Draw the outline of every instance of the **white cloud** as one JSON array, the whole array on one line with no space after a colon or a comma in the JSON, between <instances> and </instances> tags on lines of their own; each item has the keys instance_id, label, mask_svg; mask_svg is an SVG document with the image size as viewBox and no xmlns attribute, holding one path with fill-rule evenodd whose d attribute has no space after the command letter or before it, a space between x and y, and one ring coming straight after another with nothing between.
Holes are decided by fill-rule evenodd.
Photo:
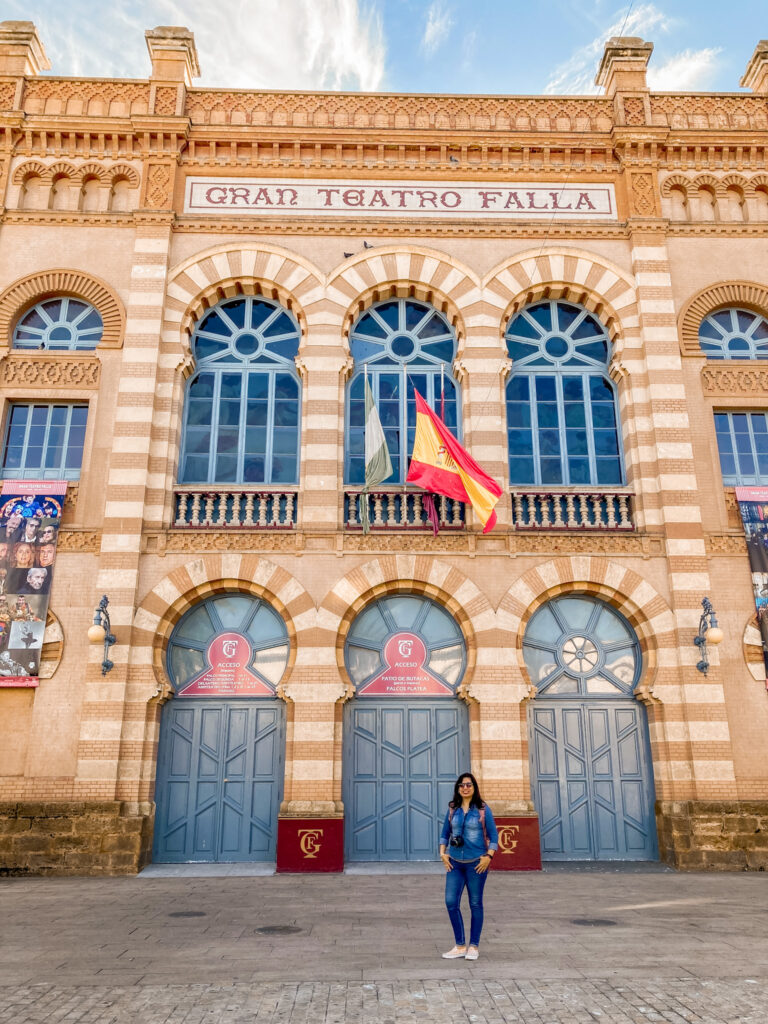
<instances>
[{"instance_id":1,"label":"white cloud","mask_svg":"<svg viewBox=\"0 0 768 1024\"><path fill-rule=\"evenodd\" d=\"M667 16L652 3L646 3L632 9L627 17L624 11L614 16L615 20L598 36L589 43L578 50L567 60L554 69L543 91L549 94L589 94L598 91L594 85L594 78L607 40L613 36L641 36L645 38L653 31L668 31L673 23Z\"/></svg>"},{"instance_id":2,"label":"white cloud","mask_svg":"<svg viewBox=\"0 0 768 1024\"><path fill-rule=\"evenodd\" d=\"M702 91L712 87L712 81L718 69L718 56L722 52L721 48L707 48L696 51L686 50L672 56L657 68L648 67L648 82L651 89L662 91Z\"/></svg>"},{"instance_id":3,"label":"white cloud","mask_svg":"<svg viewBox=\"0 0 768 1024\"><path fill-rule=\"evenodd\" d=\"M129 7L121 3L94 6L91 0L71 0L66 4L40 4L40 10L29 10L27 0L5 0L11 10L6 16L33 18L56 74L75 74L102 77L148 77L149 61L144 41L144 30L158 25L184 25L194 32L202 73L195 85L243 88L377 90L384 80L386 50L378 0L216 0L136 0Z\"/></svg>"},{"instance_id":4,"label":"white cloud","mask_svg":"<svg viewBox=\"0 0 768 1024\"><path fill-rule=\"evenodd\" d=\"M442 0L433 0L428 10L424 33L421 44L422 50L429 56L433 55L446 40L454 23L453 15L451 11Z\"/></svg>"}]
</instances>

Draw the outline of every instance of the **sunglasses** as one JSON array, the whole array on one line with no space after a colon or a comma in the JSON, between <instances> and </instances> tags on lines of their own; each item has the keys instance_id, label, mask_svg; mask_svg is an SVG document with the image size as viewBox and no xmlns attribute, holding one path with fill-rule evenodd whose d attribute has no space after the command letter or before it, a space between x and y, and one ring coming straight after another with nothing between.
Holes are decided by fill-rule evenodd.
<instances>
[{"instance_id":1,"label":"sunglasses","mask_svg":"<svg viewBox=\"0 0 768 1024\"><path fill-rule=\"evenodd\" d=\"M472 782L460 782L458 788L474 788L474 787Z\"/></svg>"}]
</instances>

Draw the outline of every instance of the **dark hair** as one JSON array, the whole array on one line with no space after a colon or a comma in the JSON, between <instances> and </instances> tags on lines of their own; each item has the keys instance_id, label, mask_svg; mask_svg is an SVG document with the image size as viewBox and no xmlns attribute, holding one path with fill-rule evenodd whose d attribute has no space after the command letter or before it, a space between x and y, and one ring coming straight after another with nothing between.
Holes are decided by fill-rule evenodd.
<instances>
[{"instance_id":1,"label":"dark hair","mask_svg":"<svg viewBox=\"0 0 768 1024\"><path fill-rule=\"evenodd\" d=\"M471 780L474 788L470 801L470 805L479 809L485 806L481 797L477 781L473 774L469 772L464 772L459 775L454 786L454 791L453 798L450 803L450 807L457 808L462 805L462 796L459 789L459 785L462 780L467 779Z\"/></svg>"}]
</instances>

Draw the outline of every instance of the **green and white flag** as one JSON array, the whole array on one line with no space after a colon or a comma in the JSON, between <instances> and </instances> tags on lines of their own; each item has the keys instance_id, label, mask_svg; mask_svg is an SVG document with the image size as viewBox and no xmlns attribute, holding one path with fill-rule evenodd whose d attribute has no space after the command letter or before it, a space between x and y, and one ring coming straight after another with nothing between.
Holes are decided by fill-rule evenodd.
<instances>
[{"instance_id":1,"label":"green and white flag","mask_svg":"<svg viewBox=\"0 0 768 1024\"><path fill-rule=\"evenodd\" d=\"M378 486L392 474L393 469L383 430L368 379L366 369L365 376L365 484L359 500L360 516L364 533L368 534L370 527L368 500L368 492L370 488Z\"/></svg>"}]
</instances>

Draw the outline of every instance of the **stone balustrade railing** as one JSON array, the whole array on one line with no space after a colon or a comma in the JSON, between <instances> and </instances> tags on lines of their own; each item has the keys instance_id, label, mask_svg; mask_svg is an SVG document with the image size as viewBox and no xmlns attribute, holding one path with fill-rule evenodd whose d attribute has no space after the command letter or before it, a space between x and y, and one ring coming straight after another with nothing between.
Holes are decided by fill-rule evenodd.
<instances>
[{"instance_id":1,"label":"stone balustrade railing","mask_svg":"<svg viewBox=\"0 0 768 1024\"><path fill-rule=\"evenodd\" d=\"M627 492L612 492L593 490L550 491L538 490L518 491L511 491L513 525L517 529L601 530L635 530L632 515L632 500L634 495Z\"/></svg>"},{"instance_id":2,"label":"stone balustrade railing","mask_svg":"<svg viewBox=\"0 0 768 1024\"><path fill-rule=\"evenodd\" d=\"M367 497L371 530L404 529L418 530L431 528L424 505L422 492L398 491L372 491ZM434 496L435 503L441 529L462 529L464 525L464 503L441 496ZM345 526L350 529L362 529L359 507L360 491L346 491L344 497L344 516Z\"/></svg>"},{"instance_id":3,"label":"stone balustrade railing","mask_svg":"<svg viewBox=\"0 0 768 1024\"><path fill-rule=\"evenodd\" d=\"M297 492L281 490L247 490L243 488L209 489L205 488L177 488L174 492L174 528L198 528L291 529L295 527L297 518Z\"/></svg>"}]
</instances>

